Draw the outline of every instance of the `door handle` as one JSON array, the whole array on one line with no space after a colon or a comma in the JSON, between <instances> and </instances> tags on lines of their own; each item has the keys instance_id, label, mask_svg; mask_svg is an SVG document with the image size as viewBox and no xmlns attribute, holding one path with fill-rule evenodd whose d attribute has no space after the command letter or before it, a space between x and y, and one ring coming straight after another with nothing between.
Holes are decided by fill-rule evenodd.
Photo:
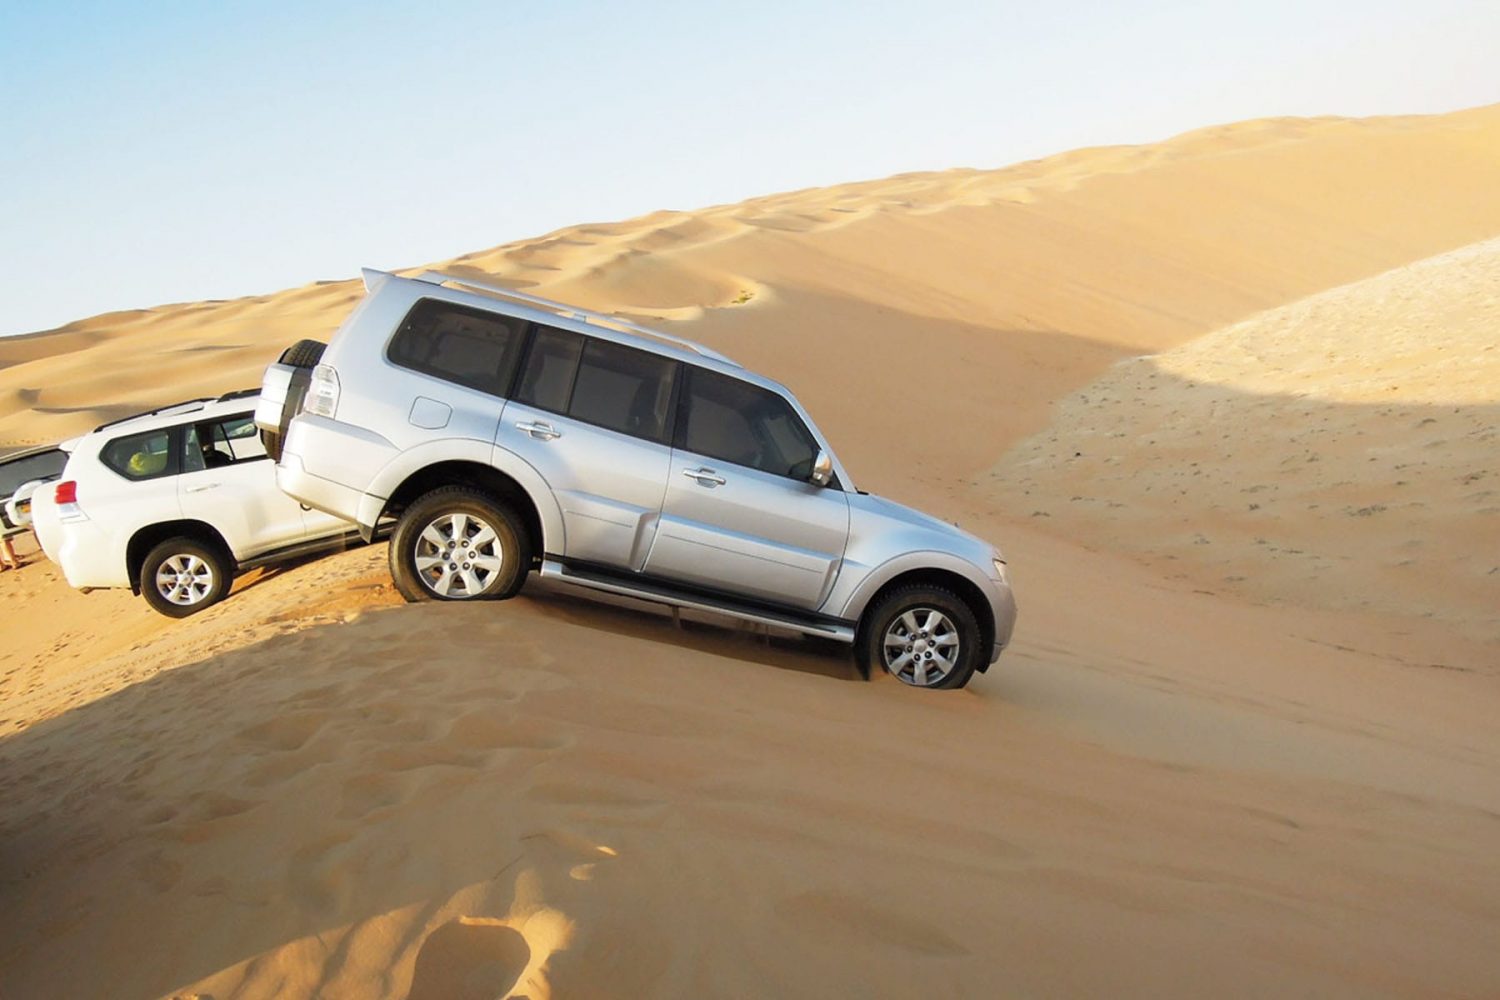
<instances>
[{"instance_id":1,"label":"door handle","mask_svg":"<svg viewBox=\"0 0 1500 1000\"><path fill-rule=\"evenodd\" d=\"M211 483L188 487L184 491L188 493L196 493L203 492L218 488L222 484L217 483Z\"/></svg>"},{"instance_id":2,"label":"door handle","mask_svg":"<svg viewBox=\"0 0 1500 1000\"><path fill-rule=\"evenodd\" d=\"M705 468L695 469L684 469L682 473L685 477L696 480L699 484L711 488L722 485L727 482L725 478L716 474L713 469Z\"/></svg>"},{"instance_id":3,"label":"door handle","mask_svg":"<svg viewBox=\"0 0 1500 1000\"><path fill-rule=\"evenodd\" d=\"M538 421L532 422L520 421L515 424L516 427L533 437L542 440L551 440L562 436L561 432L557 430L547 423Z\"/></svg>"}]
</instances>

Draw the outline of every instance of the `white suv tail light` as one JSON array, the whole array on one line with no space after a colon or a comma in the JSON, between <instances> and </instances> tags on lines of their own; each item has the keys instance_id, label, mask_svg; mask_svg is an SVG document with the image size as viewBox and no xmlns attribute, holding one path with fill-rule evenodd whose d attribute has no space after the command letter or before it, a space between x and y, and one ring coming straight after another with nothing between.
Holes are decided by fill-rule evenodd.
<instances>
[{"instance_id":1,"label":"white suv tail light","mask_svg":"<svg viewBox=\"0 0 1500 1000\"><path fill-rule=\"evenodd\" d=\"M308 413L330 418L335 416L340 390L339 380L336 372L331 366L320 364L313 368L309 385L304 399L303 410Z\"/></svg>"},{"instance_id":2,"label":"white suv tail light","mask_svg":"<svg viewBox=\"0 0 1500 1000\"><path fill-rule=\"evenodd\" d=\"M54 502L58 511L59 520L65 522L73 522L90 520L78 504L77 491L77 482L73 480L65 480L57 483L54 488Z\"/></svg>"}]
</instances>

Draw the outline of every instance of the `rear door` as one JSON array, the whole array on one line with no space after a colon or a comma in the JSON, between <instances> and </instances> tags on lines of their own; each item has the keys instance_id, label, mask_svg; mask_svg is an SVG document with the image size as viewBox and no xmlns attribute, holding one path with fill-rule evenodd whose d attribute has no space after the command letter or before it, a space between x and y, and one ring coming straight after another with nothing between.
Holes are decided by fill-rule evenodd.
<instances>
[{"instance_id":1,"label":"rear door","mask_svg":"<svg viewBox=\"0 0 1500 1000\"><path fill-rule=\"evenodd\" d=\"M308 533L301 504L276 488L274 465L266 454L250 412L186 425L180 429L180 474L177 478L178 499L183 516L201 520L218 528L237 558L243 559L302 540Z\"/></svg>"},{"instance_id":2,"label":"rear door","mask_svg":"<svg viewBox=\"0 0 1500 1000\"><path fill-rule=\"evenodd\" d=\"M808 481L819 446L790 404L775 392L732 377L693 366L685 366L686 378L660 525L646 565L647 573L745 597L805 609L817 609L826 597L848 541L849 512L846 495L836 487L817 487Z\"/></svg>"},{"instance_id":3,"label":"rear door","mask_svg":"<svg viewBox=\"0 0 1500 1000\"><path fill-rule=\"evenodd\" d=\"M562 511L565 538L562 551L549 554L626 570L640 570L654 535L661 509L671 451L668 443L678 363L663 356L540 324L536 326L517 388L505 409L496 440L497 447L511 451L532 465L550 485Z\"/></svg>"}]
</instances>

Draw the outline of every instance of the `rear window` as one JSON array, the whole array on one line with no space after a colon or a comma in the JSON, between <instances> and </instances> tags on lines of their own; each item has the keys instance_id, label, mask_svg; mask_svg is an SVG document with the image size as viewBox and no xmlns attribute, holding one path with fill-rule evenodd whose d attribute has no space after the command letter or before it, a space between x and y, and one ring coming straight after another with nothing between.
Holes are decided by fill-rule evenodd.
<instances>
[{"instance_id":1,"label":"rear window","mask_svg":"<svg viewBox=\"0 0 1500 1000\"><path fill-rule=\"evenodd\" d=\"M52 478L60 475L68 459L67 452L57 449L0 463L0 497L9 497L22 485L33 480Z\"/></svg>"},{"instance_id":2,"label":"rear window","mask_svg":"<svg viewBox=\"0 0 1500 1000\"><path fill-rule=\"evenodd\" d=\"M583 351L568 412L571 417L634 436L658 442L664 441L675 363L667 358L604 341L591 339Z\"/></svg>"},{"instance_id":3,"label":"rear window","mask_svg":"<svg viewBox=\"0 0 1500 1000\"><path fill-rule=\"evenodd\" d=\"M170 474L170 429L161 429L118 438L107 443L101 451L100 458L104 465L128 479L144 480Z\"/></svg>"},{"instance_id":4,"label":"rear window","mask_svg":"<svg viewBox=\"0 0 1500 1000\"><path fill-rule=\"evenodd\" d=\"M388 349L388 358L399 366L497 396L503 396L507 392L526 321L436 300L424 299L415 305L400 326Z\"/></svg>"}]
</instances>

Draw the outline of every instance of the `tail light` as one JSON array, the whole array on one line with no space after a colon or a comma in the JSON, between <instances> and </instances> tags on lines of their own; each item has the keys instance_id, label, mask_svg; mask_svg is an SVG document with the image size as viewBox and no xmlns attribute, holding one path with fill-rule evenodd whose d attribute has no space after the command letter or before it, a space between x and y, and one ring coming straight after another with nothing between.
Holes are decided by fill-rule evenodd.
<instances>
[{"instance_id":1,"label":"tail light","mask_svg":"<svg viewBox=\"0 0 1500 1000\"><path fill-rule=\"evenodd\" d=\"M57 505L72 504L77 504L77 481L68 480L59 482L55 487L54 500Z\"/></svg>"},{"instance_id":2,"label":"tail light","mask_svg":"<svg viewBox=\"0 0 1500 1000\"><path fill-rule=\"evenodd\" d=\"M340 390L339 380L336 372L331 366L320 364L313 368L304 401L303 410L308 413L330 418L335 416Z\"/></svg>"}]
</instances>

